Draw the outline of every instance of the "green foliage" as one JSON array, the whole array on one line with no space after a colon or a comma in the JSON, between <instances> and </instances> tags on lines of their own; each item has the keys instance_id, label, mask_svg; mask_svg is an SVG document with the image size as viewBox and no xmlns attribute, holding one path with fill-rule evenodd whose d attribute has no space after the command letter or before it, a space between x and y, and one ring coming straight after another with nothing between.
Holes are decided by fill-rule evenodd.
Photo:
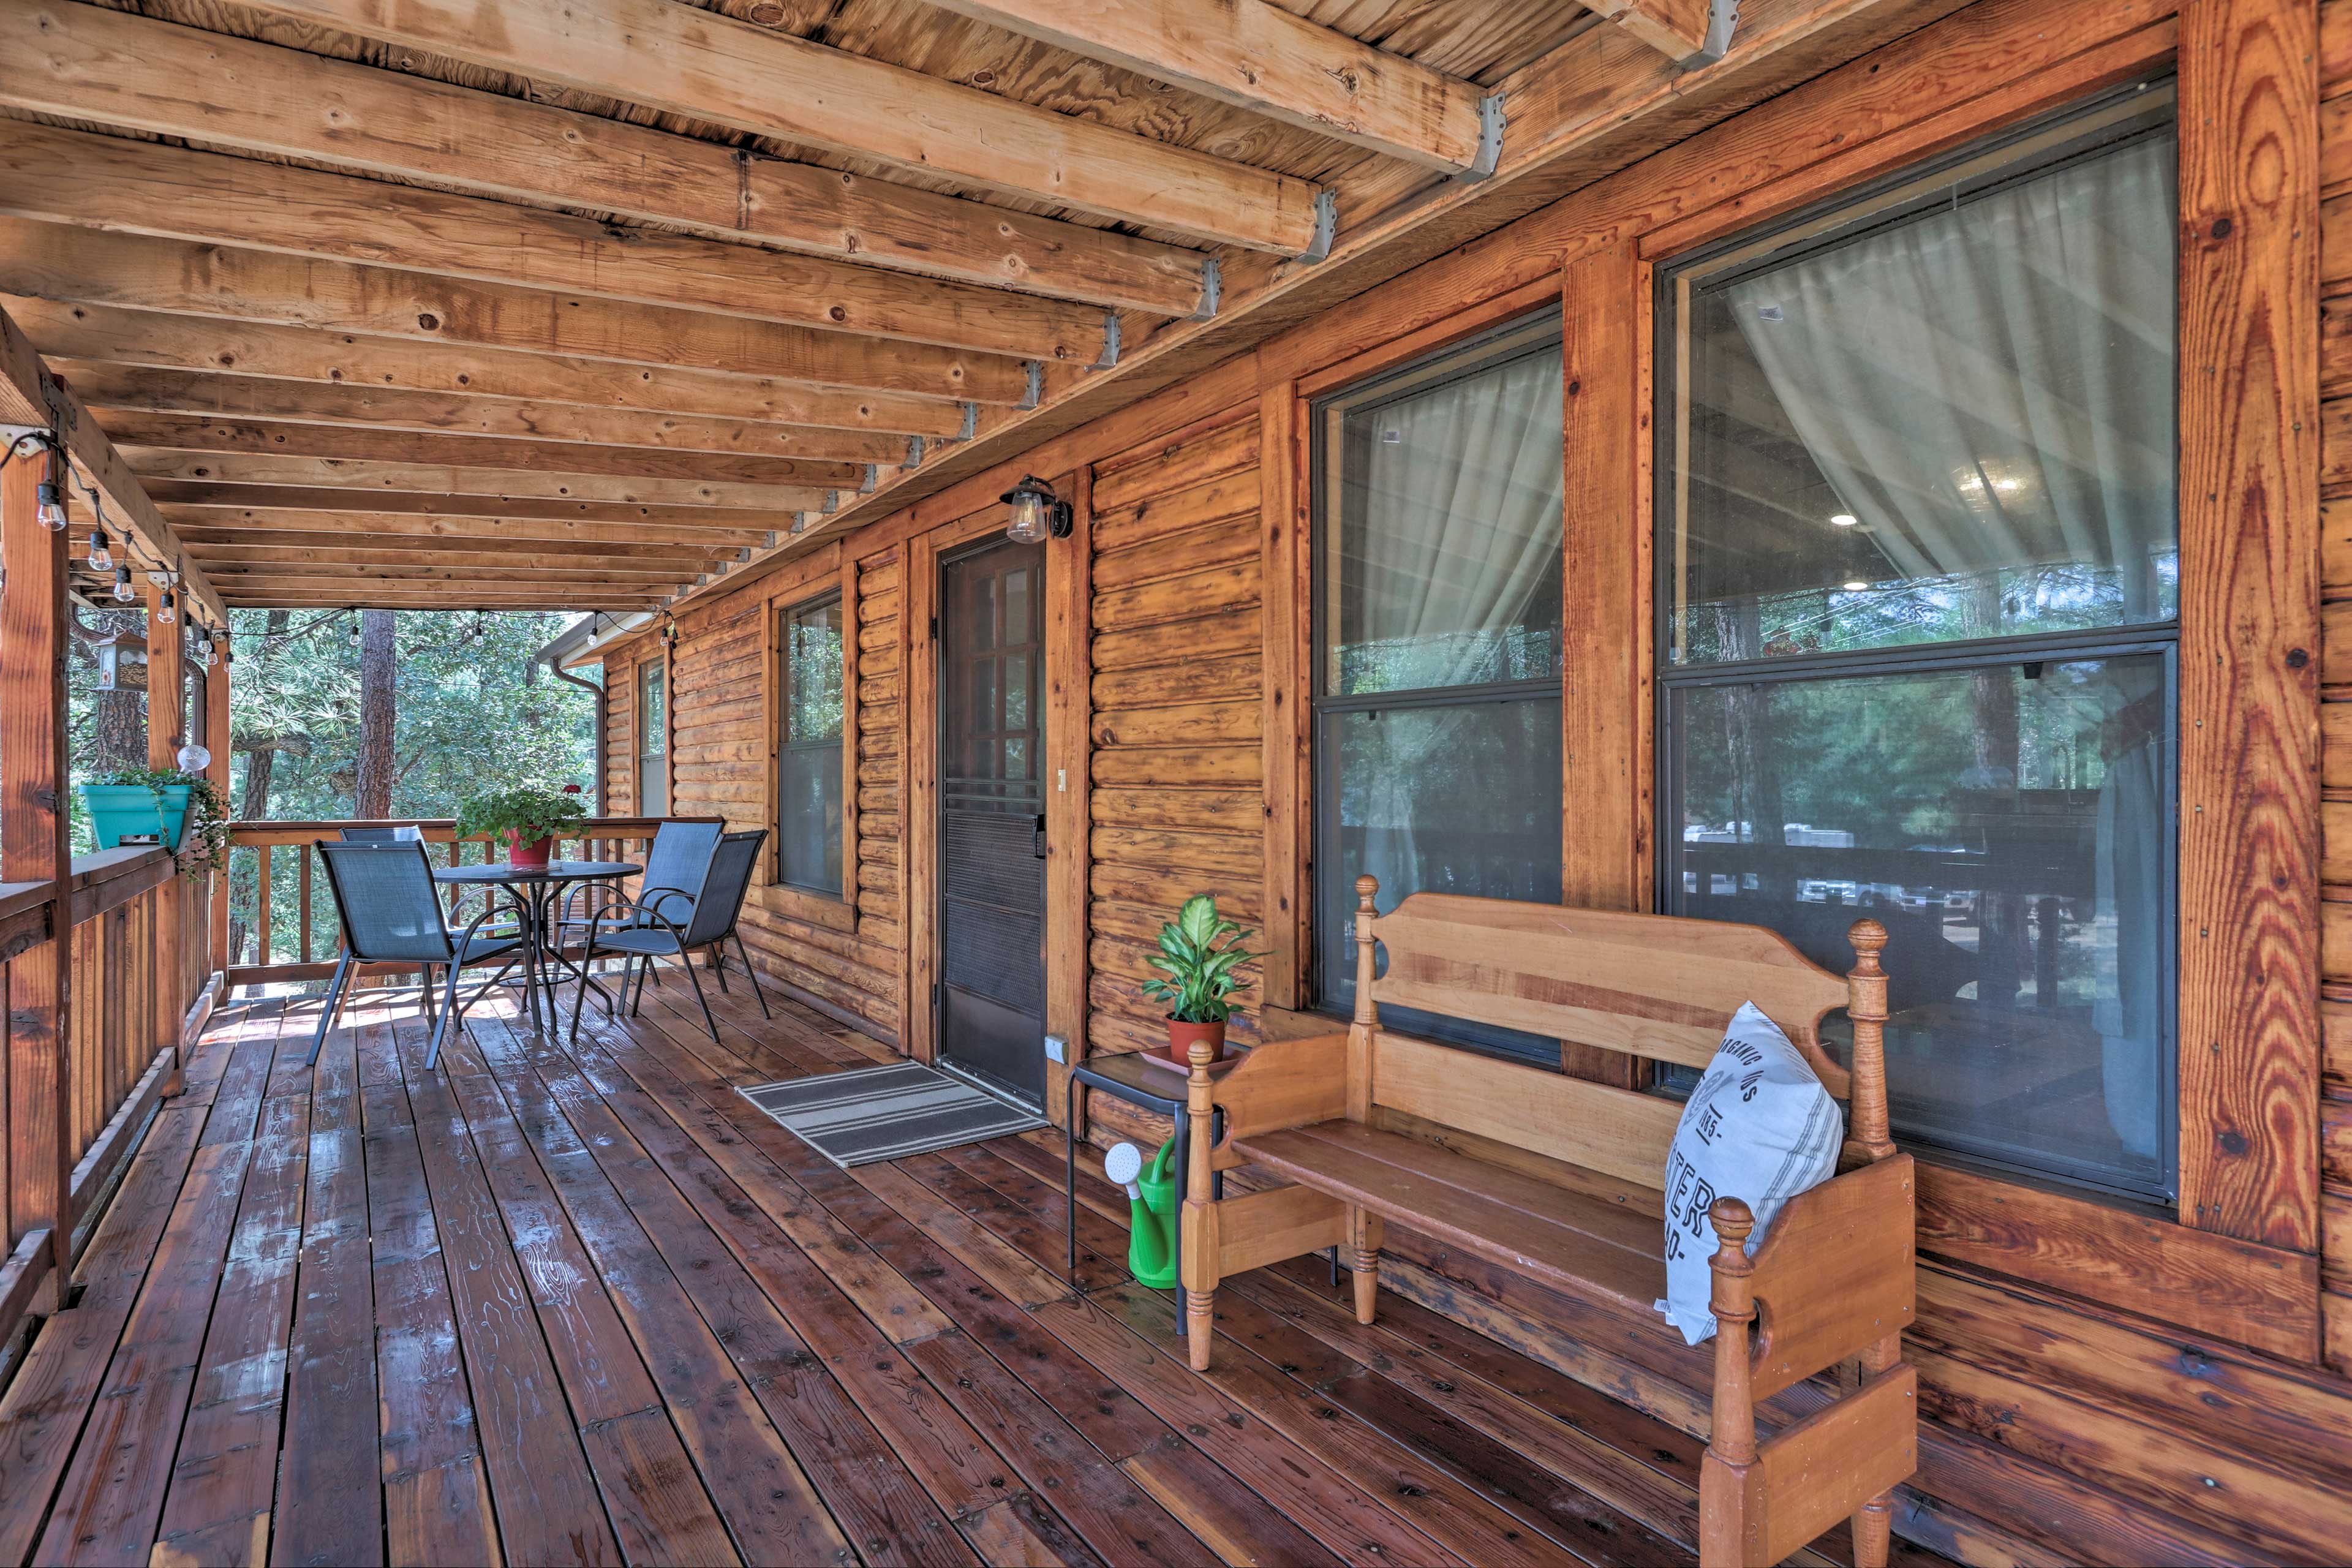
<instances>
[{"instance_id":1,"label":"green foliage","mask_svg":"<svg viewBox=\"0 0 2352 1568\"><path fill-rule=\"evenodd\" d=\"M1176 920L1163 925L1158 938L1159 952L1149 962L1171 978L1145 980L1143 993L1169 1004L1171 1021L1200 1024L1222 1023L1230 1016L1231 1005L1225 999L1244 984L1234 972L1241 964L1265 955L1242 951L1241 942L1251 934L1235 921L1219 916L1213 895L1200 894L1186 900Z\"/></svg>"},{"instance_id":2,"label":"green foliage","mask_svg":"<svg viewBox=\"0 0 2352 1568\"><path fill-rule=\"evenodd\" d=\"M461 805L456 821L460 837L486 834L497 838L511 832L524 844L575 833L587 816L582 795L564 793L559 786L527 783L470 795Z\"/></svg>"},{"instance_id":3,"label":"green foliage","mask_svg":"<svg viewBox=\"0 0 2352 1568\"><path fill-rule=\"evenodd\" d=\"M163 809L163 790L184 785L191 791L177 858L184 875L199 877L227 867L229 816L225 797L206 776L176 769L121 769L102 772L85 782L100 785L149 788L155 793L159 816Z\"/></svg>"}]
</instances>

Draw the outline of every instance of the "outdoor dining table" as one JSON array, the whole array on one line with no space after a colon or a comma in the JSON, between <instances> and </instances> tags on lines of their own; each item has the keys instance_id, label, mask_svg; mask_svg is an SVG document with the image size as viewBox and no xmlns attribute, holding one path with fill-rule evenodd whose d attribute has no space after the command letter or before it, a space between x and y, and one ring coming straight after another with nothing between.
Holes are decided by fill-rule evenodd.
<instances>
[{"instance_id":1,"label":"outdoor dining table","mask_svg":"<svg viewBox=\"0 0 2352 1568\"><path fill-rule=\"evenodd\" d=\"M564 889L576 885L616 879L640 873L644 868L632 862L551 860L542 867L499 863L435 868L434 879L438 883L504 889L516 912L526 961L524 987L532 1031L540 1033L557 1014L556 976L549 972L551 962L579 974L582 970L562 958L560 941L551 945L545 938L551 926L551 911ZM547 997L543 1015L539 996L543 988Z\"/></svg>"}]
</instances>

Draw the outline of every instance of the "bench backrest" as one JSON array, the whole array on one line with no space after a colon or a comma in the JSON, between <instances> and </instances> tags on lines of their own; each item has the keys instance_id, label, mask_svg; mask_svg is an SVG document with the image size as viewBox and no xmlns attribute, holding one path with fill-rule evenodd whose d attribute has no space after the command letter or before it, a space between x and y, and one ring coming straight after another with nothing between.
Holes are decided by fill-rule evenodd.
<instances>
[{"instance_id":1,"label":"bench backrest","mask_svg":"<svg viewBox=\"0 0 2352 1568\"><path fill-rule=\"evenodd\" d=\"M1855 921L1856 971L1843 978L1805 959L1783 936L1759 926L1417 892L1385 916L1375 913L1376 879L1359 878L1357 1024L1370 1033L1368 1102L1656 1187L1681 1108L1675 1102L1432 1044L1380 1028L1379 1008L1383 1003L1701 1068L1711 1062L1733 1014L1750 1000L1780 1026L1835 1097L1849 1101L1849 1136L1874 1158L1894 1152L1886 1129L1883 1051L1885 982L1877 960L1887 936L1875 920ZM1823 1016L1845 1006L1856 1035L1852 1073L1822 1052L1819 1029ZM1387 949L1387 973L1375 976L1375 944Z\"/></svg>"}]
</instances>

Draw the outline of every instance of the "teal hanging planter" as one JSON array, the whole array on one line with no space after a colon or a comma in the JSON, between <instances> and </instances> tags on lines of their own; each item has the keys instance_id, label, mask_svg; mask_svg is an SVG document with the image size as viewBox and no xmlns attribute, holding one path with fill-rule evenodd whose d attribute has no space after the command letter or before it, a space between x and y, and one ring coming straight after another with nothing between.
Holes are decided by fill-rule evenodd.
<instances>
[{"instance_id":1,"label":"teal hanging planter","mask_svg":"<svg viewBox=\"0 0 2352 1568\"><path fill-rule=\"evenodd\" d=\"M166 849L178 850L185 826L191 793L190 785L82 784L80 788L91 819L94 836L99 849L119 848L125 838L148 842L161 841Z\"/></svg>"}]
</instances>

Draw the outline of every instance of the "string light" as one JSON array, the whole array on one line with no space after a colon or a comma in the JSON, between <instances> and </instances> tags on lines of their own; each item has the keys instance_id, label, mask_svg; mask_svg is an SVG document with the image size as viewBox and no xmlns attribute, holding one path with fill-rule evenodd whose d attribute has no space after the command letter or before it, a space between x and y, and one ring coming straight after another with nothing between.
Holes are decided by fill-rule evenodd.
<instances>
[{"instance_id":1,"label":"string light","mask_svg":"<svg viewBox=\"0 0 2352 1568\"><path fill-rule=\"evenodd\" d=\"M348 633L348 641L352 647L356 647L362 644L362 634L360 616L357 609L353 608L350 612L352 618Z\"/></svg>"},{"instance_id":2,"label":"string light","mask_svg":"<svg viewBox=\"0 0 2352 1568\"><path fill-rule=\"evenodd\" d=\"M177 618L173 593L166 587L159 596L156 610L156 618L160 624L172 625Z\"/></svg>"},{"instance_id":3,"label":"string light","mask_svg":"<svg viewBox=\"0 0 2352 1568\"><path fill-rule=\"evenodd\" d=\"M52 531L62 531L68 527L69 519L58 485L52 480L42 480L37 486L37 518L43 527Z\"/></svg>"},{"instance_id":4,"label":"string light","mask_svg":"<svg viewBox=\"0 0 2352 1568\"><path fill-rule=\"evenodd\" d=\"M131 584L130 568L125 564L116 567L116 576L112 592L114 599L121 603L129 604L135 600L136 595Z\"/></svg>"},{"instance_id":5,"label":"string light","mask_svg":"<svg viewBox=\"0 0 2352 1568\"><path fill-rule=\"evenodd\" d=\"M91 570L101 573L112 570L113 559L103 530L93 530L89 540L88 563Z\"/></svg>"},{"instance_id":6,"label":"string light","mask_svg":"<svg viewBox=\"0 0 2352 1568\"><path fill-rule=\"evenodd\" d=\"M36 484L36 519L43 527L53 531L62 531L69 522L60 487L52 479L44 479ZM55 431L30 430L20 433L0 454L0 469L9 462L28 456L31 452L45 448L55 458L62 456L64 446Z\"/></svg>"}]
</instances>

